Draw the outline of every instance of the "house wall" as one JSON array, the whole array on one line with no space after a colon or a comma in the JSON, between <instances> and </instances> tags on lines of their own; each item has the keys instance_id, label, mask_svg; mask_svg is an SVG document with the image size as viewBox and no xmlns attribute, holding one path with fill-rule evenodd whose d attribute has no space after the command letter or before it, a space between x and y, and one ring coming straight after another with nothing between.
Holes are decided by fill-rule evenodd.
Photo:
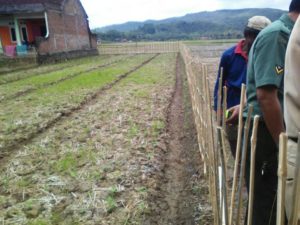
<instances>
[{"instance_id":1,"label":"house wall","mask_svg":"<svg viewBox=\"0 0 300 225\"><path fill-rule=\"evenodd\" d=\"M21 19L19 21L20 35L21 33L21 27L25 25L26 26L28 42L30 43L34 43L35 39L35 37L40 36L41 36L40 26L44 24L45 24L44 19ZM17 45L17 42L12 42L10 32L10 27L14 27L13 25L13 21L11 18L10 20L4 21L0 24L0 36L2 40L2 45L5 46L13 45Z\"/></svg>"},{"instance_id":2,"label":"house wall","mask_svg":"<svg viewBox=\"0 0 300 225\"><path fill-rule=\"evenodd\" d=\"M11 40L9 28L8 26L0 26L0 35L2 43L2 46L13 45L17 44L16 43L12 43Z\"/></svg>"},{"instance_id":3,"label":"house wall","mask_svg":"<svg viewBox=\"0 0 300 225\"><path fill-rule=\"evenodd\" d=\"M87 50L93 48L93 46L91 43L90 32L88 26L88 22L85 14L80 3L76 0L67 0L64 6L63 14L57 11L48 11L49 36L46 40L39 43L38 53L41 55L58 53L59 52L65 52L81 50Z\"/></svg>"},{"instance_id":4,"label":"house wall","mask_svg":"<svg viewBox=\"0 0 300 225\"><path fill-rule=\"evenodd\" d=\"M29 42L33 42L35 41L35 37L39 37L43 36L41 32L41 31L40 27L44 25L45 24L44 19L33 19L31 20L26 20L26 25L27 29L28 37Z\"/></svg>"}]
</instances>

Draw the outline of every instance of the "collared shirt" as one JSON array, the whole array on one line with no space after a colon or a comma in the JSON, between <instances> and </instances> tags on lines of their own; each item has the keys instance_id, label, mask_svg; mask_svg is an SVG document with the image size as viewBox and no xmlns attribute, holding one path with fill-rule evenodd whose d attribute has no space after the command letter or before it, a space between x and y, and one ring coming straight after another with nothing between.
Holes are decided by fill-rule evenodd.
<instances>
[{"instance_id":1,"label":"collared shirt","mask_svg":"<svg viewBox=\"0 0 300 225\"><path fill-rule=\"evenodd\" d=\"M298 136L298 132L300 132L300 17L299 17L293 29L288 45L286 55L285 73L284 88L284 116L286 124L286 129L288 136L296 138Z\"/></svg>"},{"instance_id":2,"label":"collared shirt","mask_svg":"<svg viewBox=\"0 0 300 225\"><path fill-rule=\"evenodd\" d=\"M239 104L240 100L241 85L246 82L247 60L248 60L247 55L242 49L244 41L245 40L241 40L237 45L230 48L225 51L222 56L220 61L219 70L214 90L214 110L217 111L218 93L219 81L221 68L223 68L223 78L222 87L226 84L227 90L227 107L229 108Z\"/></svg>"},{"instance_id":3,"label":"collared shirt","mask_svg":"<svg viewBox=\"0 0 300 225\"><path fill-rule=\"evenodd\" d=\"M247 76L247 104L253 104L254 110L252 117L259 115L262 119L262 114L257 98L256 89L265 86L275 86L278 90L278 98L283 108L283 88L284 66L285 57L286 49L291 31L293 27L294 23L287 14L280 16L280 19L274 22L259 33L254 43L249 54L249 60ZM248 111L247 105L244 114L245 118Z\"/></svg>"}]
</instances>

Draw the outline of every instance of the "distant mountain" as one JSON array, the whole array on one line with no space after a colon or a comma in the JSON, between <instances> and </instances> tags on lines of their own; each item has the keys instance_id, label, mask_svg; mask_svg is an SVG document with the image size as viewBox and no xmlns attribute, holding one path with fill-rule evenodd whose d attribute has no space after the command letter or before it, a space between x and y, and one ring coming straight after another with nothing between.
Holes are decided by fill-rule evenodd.
<instances>
[{"instance_id":1,"label":"distant mountain","mask_svg":"<svg viewBox=\"0 0 300 225\"><path fill-rule=\"evenodd\" d=\"M195 39L203 38L210 39L216 39L241 38L243 35L243 30L249 18L256 15L262 15L267 17L272 21L278 19L285 11L277 9L265 8L251 8L247 9L227 10L221 10L210 12L206 11L197 13L188 14L181 17L175 17L162 20L149 20L142 22L129 22L122 24L108 26L94 29L93 32L97 34L99 39L110 41L123 41L130 40L134 41L149 40L159 41L170 40Z\"/></svg>"},{"instance_id":2,"label":"distant mountain","mask_svg":"<svg viewBox=\"0 0 300 225\"><path fill-rule=\"evenodd\" d=\"M148 20L141 22L128 22L121 24L117 24L103 27L94 29L94 31L99 32L106 32L112 30L123 32L133 31L146 24L161 24L172 23L181 21L182 22L209 22L221 25L233 24L235 29L239 29L241 25L244 26L249 18L256 15L262 15L268 17L272 21L278 18L284 12L283 10L267 8L247 8L249 9L225 10L219 10L210 12L206 11L197 13L188 14L184 16L180 17L176 17L160 20Z\"/></svg>"}]
</instances>

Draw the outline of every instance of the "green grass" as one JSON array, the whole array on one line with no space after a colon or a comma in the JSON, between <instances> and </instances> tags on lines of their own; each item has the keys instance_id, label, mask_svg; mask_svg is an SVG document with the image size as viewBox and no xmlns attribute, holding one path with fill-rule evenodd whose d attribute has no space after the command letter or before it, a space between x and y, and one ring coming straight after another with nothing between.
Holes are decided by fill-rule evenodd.
<instances>
[{"instance_id":1,"label":"green grass","mask_svg":"<svg viewBox=\"0 0 300 225\"><path fill-rule=\"evenodd\" d=\"M143 165L152 165L154 159L160 151L156 145L164 140L162 132L165 128L166 110L170 100L175 81L175 70L176 54L162 54L146 65L133 73L97 98L92 104L60 122L16 151L11 158L12 163L3 166L4 173L0 174L0 185L5 184L5 189L21 194L23 190L33 190L27 198L37 200L43 204L46 198L45 210L35 219L24 219L24 224L73 224L142 224L146 215L150 212L147 200L148 195L152 189L148 179L141 181ZM45 89L37 91L5 105L6 109L0 108L0 124L8 124L9 118L12 122L20 124L5 135L1 130L3 143L7 144L7 138L12 137L15 141L18 134L20 138L33 131L37 126L41 126L63 110L68 110L88 95L101 87L104 81L109 82L114 81L119 73L126 70L150 57L150 55L133 58L118 64L118 68L112 67L98 73L90 73L86 76L79 77ZM26 184L17 186L15 181L21 178L10 166L19 165L35 165L41 162L34 173L27 175L29 181L33 181L27 189ZM78 185L83 184L91 188L87 192L79 191L70 192L67 188ZM66 208L59 208L53 196L58 200L65 199L72 199ZM62 181L63 185L54 186L55 181L49 183L50 176L56 178L58 183ZM14 207L20 208L24 206L24 201L14 201ZM12 199L14 195L7 195L3 201ZM0 216L5 215L8 209L4 209ZM12 222L9 218L7 223ZM16 218L22 217L18 214Z\"/></svg>"},{"instance_id":2,"label":"green grass","mask_svg":"<svg viewBox=\"0 0 300 225\"><path fill-rule=\"evenodd\" d=\"M101 56L103 57L91 58L90 61L80 63L78 66L74 66L66 68L63 68L59 70L40 75L32 76L19 80L15 82L0 86L0 100L15 96L17 94L22 92L26 92L27 90L41 88L46 85L66 78L74 76L76 74L82 73L93 68L110 63L117 60L122 58L119 56L109 58Z\"/></svg>"},{"instance_id":3,"label":"green grass","mask_svg":"<svg viewBox=\"0 0 300 225\"><path fill-rule=\"evenodd\" d=\"M151 55L138 55L140 56L131 57L119 63L117 67L113 65L101 70L82 74L69 80L65 81L53 86L38 90L20 98L16 101L8 101L0 103L0 131L3 135L0 138L0 149L5 147L8 144L24 139L41 128L46 126L51 121L55 120L61 113L66 112L80 104L89 96L91 95L101 88L117 79L119 75L123 74L128 71L137 66L147 59L151 58Z\"/></svg>"},{"instance_id":4,"label":"green grass","mask_svg":"<svg viewBox=\"0 0 300 225\"><path fill-rule=\"evenodd\" d=\"M164 121L159 120L156 120L152 121L152 132L153 136L158 136L162 131L165 127L165 125Z\"/></svg>"},{"instance_id":5,"label":"green grass","mask_svg":"<svg viewBox=\"0 0 300 225\"><path fill-rule=\"evenodd\" d=\"M30 221L29 220L28 225L51 225L50 221L48 221L44 219L35 219Z\"/></svg>"},{"instance_id":6,"label":"green grass","mask_svg":"<svg viewBox=\"0 0 300 225\"><path fill-rule=\"evenodd\" d=\"M68 172L75 171L75 170L77 166L77 160L74 154L70 153L67 153L65 156L58 161L56 162L55 166L55 170L57 170L59 172Z\"/></svg>"},{"instance_id":7,"label":"green grass","mask_svg":"<svg viewBox=\"0 0 300 225\"><path fill-rule=\"evenodd\" d=\"M117 203L114 197L110 195L106 198L105 202L106 204L106 209L108 213L112 213L117 207Z\"/></svg>"},{"instance_id":8,"label":"green grass","mask_svg":"<svg viewBox=\"0 0 300 225\"><path fill-rule=\"evenodd\" d=\"M113 56L91 56L93 57L88 57L77 59L75 59L68 61L52 64L41 65L37 67L30 69L26 69L14 72L12 72L4 74L0 74L0 84L4 84L9 82L13 82L18 80L23 79L30 77L35 76L42 74L46 74L52 72L64 69L65 68L69 68L80 65L90 63L91 61L96 62L103 59L107 59L107 60Z\"/></svg>"}]
</instances>

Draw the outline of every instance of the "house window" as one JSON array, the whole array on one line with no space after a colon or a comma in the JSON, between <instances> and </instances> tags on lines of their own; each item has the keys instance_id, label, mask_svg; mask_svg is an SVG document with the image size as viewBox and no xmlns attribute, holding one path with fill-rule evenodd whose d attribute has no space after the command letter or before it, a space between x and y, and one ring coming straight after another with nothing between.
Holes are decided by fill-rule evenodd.
<instances>
[{"instance_id":1,"label":"house window","mask_svg":"<svg viewBox=\"0 0 300 225\"><path fill-rule=\"evenodd\" d=\"M21 29L22 37L22 41L27 43L28 41L28 36L26 26L22 26Z\"/></svg>"},{"instance_id":2,"label":"house window","mask_svg":"<svg viewBox=\"0 0 300 225\"><path fill-rule=\"evenodd\" d=\"M15 28L11 27L10 30L11 40L12 42L16 42L17 41L16 36Z\"/></svg>"}]
</instances>

